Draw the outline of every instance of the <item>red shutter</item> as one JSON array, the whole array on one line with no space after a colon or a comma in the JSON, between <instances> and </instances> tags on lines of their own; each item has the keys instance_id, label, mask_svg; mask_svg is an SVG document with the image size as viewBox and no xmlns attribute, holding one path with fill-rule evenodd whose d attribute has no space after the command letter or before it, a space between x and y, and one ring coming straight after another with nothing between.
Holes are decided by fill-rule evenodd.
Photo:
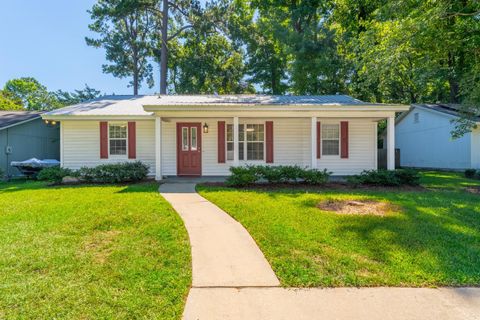
<instances>
[{"instance_id":1,"label":"red shutter","mask_svg":"<svg viewBox=\"0 0 480 320\"><path fill-rule=\"evenodd\" d=\"M317 159L320 159L321 157L321 123L319 122L317 122L316 135L317 142L316 144L317 150L316 150L317 155Z\"/></svg>"},{"instance_id":2,"label":"red shutter","mask_svg":"<svg viewBox=\"0 0 480 320\"><path fill-rule=\"evenodd\" d=\"M131 159L136 159L136 123L134 122L128 122L128 158Z\"/></svg>"},{"instance_id":3,"label":"red shutter","mask_svg":"<svg viewBox=\"0 0 480 320\"><path fill-rule=\"evenodd\" d=\"M273 145L274 141L273 134L273 121L266 121L266 163L273 163L274 161L274 152Z\"/></svg>"},{"instance_id":4,"label":"red shutter","mask_svg":"<svg viewBox=\"0 0 480 320\"><path fill-rule=\"evenodd\" d=\"M103 159L108 159L108 123L106 122L100 122L100 158Z\"/></svg>"},{"instance_id":5,"label":"red shutter","mask_svg":"<svg viewBox=\"0 0 480 320\"><path fill-rule=\"evenodd\" d=\"M226 143L225 128L225 121L218 121L218 137L217 135L218 141L218 148L217 146L218 154L218 163L225 163L226 157L225 147Z\"/></svg>"},{"instance_id":6,"label":"red shutter","mask_svg":"<svg viewBox=\"0 0 480 320\"><path fill-rule=\"evenodd\" d=\"M348 158L349 156L349 131L348 122L346 121L342 121L341 124L341 158Z\"/></svg>"}]
</instances>

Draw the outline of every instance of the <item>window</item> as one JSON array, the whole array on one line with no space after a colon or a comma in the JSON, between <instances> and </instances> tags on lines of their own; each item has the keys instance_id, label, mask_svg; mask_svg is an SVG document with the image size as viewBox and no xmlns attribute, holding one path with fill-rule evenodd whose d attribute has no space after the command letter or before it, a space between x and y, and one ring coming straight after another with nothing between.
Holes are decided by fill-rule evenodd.
<instances>
[{"instance_id":1,"label":"window","mask_svg":"<svg viewBox=\"0 0 480 320\"><path fill-rule=\"evenodd\" d=\"M247 156L247 160L264 160L264 124L246 124L246 128Z\"/></svg>"},{"instance_id":2,"label":"window","mask_svg":"<svg viewBox=\"0 0 480 320\"><path fill-rule=\"evenodd\" d=\"M419 113L414 113L414 123L419 123Z\"/></svg>"},{"instance_id":3,"label":"window","mask_svg":"<svg viewBox=\"0 0 480 320\"><path fill-rule=\"evenodd\" d=\"M191 127L191 144L191 149L192 151L196 151L197 149L197 127Z\"/></svg>"},{"instance_id":4,"label":"window","mask_svg":"<svg viewBox=\"0 0 480 320\"><path fill-rule=\"evenodd\" d=\"M246 160L264 160L264 124L239 124L239 160L245 160L245 153L246 155ZM234 142L233 125L228 123L227 127L226 142L227 146L226 150L227 154L227 160L234 161Z\"/></svg>"},{"instance_id":5,"label":"window","mask_svg":"<svg viewBox=\"0 0 480 320\"><path fill-rule=\"evenodd\" d=\"M189 150L188 137L188 128L186 127L182 127L182 151L187 151Z\"/></svg>"},{"instance_id":6,"label":"window","mask_svg":"<svg viewBox=\"0 0 480 320\"><path fill-rule=\"evenodd\" d=\"M340 134L339 125L337 124L322 124L322 155L339 155Z\"/></svg>"},{"instance_id":7,"label":"window","mask_svg":"<svg viewBox=\"0 0 480 320\"><path fill-rule=\"evenodd\" d=\"M119 124L111 123L113 124L109 124L109 149L110 155L115 155L122 156L127 154L127 123Z\"/></svg>"},{"instance_id":8,"label":"window","mask_svg":"<svg viewBox=\"0 0 480 320\"><path fill-rule=\"evenodd\" d=\"M233 125L228 123L227 128L226 140L227 146L226 150L227 156L227 160L234 160L234 144Z\"/></svg>"}]
</instances>

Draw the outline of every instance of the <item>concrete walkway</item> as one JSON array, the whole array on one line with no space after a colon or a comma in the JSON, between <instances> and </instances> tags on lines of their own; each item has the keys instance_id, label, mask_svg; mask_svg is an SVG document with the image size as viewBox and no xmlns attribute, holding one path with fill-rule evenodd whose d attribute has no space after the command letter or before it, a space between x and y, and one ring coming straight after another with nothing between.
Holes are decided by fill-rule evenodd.
<instances>
[{"instance_id":1,"label":"concrete walkway","mask_svg":"<svg viewBox=\"0 0 480 320\"><path fill-rule=\"evenodd\" d=\"M190 239L192 251L193 287L265 287L278 286L279 282L264 256L250 235L243 226L222 210L196 193L194 183L179 182L162 184L159 189L161 194L181 216L187 229Z\"/></svg>"},{"instance_id":2,"label":"concrete walkway","mask_svg":"<svg viewBox=\"0 0 480 320\"><path fill-rule=\"evenodd\" d=\"M217 320L235 319L242 320L310 320L314 319L329 320L457 320L480 320L480 288L442 288L438 289L416 288L371 288L295 289L273 288L248 288L200 289L192 288L188 298L184 315L184 319Z\"/></svg>"},{"instance_id":3,"label":"concrete walkway","mask_svg":"<svg viewBox=\"0 0 480 320\"><path fill-rule=\"evenodd\" d=\"M242 319L255 320L309 319L401 320L409 319L436 320L459 319L466 320L480 320L480 288L444 288L438 289L416 288L381 288L287 289L278 287L279 282L268 263L254 241L245 229L226 213L196 193L194 181L180 181L160 185L160 193L182 217L190 237L192 256L193 282L187 301L183 317L187 320L207 320Z\"/></svg>"}]
</instances>

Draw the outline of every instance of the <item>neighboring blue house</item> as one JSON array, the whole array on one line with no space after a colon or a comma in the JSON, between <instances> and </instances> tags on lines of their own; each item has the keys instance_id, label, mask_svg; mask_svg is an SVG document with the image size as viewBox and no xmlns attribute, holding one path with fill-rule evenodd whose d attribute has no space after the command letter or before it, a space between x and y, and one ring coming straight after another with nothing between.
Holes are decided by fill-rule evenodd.
<instances>
[{"instance_id":1,"label":"neighboring blue house","mask_svg":"<svg viewBox=\"0 0 480 320\"><path fill-rule=\"evenodd\" d=\"M15 111L0 111L0 168L6 176L16 176L21 174L17 169L10 166L11 161L23 161L31 158L46 159L59 159L60 155L60 131L58 125L45 124L41 118L41 113L37 112Z\"/></svg>"},{"instance_id":2,"label":"neighboring blue house","mask_svg":"<svg viewBox=\"0 0 480 320\"><path fill-rule=\"evenodd\" d=\"M456 126L451 120L458 118L458 106L452 105L426 104L420 105L412 105L411 109L400 116L396 122L395 133L396 147L400 149L400 165L406 167L424 168L455 169L480 168L480 129L475 129L471 132L458 139L452 139L451 132ZM480 118L476 118L477 123L480 124Z\"/></svg>"}]
</instances>

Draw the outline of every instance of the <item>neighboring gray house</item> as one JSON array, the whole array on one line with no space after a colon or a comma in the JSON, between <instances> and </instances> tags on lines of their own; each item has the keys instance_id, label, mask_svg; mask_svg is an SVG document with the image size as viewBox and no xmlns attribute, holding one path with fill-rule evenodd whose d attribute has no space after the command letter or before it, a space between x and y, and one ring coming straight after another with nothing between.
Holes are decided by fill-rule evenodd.
<instances>
[{"instance_id":1,"label":"neighboring gray house","mask_svg":"<svg viewBox=\"0 0 480 320\"><path fill-rule=\"evenodd\" d=\"M31 158L46 159L59 159L60 155L60 132L58 124L45 124L41 117L41 113L37 112L15 111L0 111L0 169L8 176L16 176L21 174L17 169L10 166L11 161L23 161Z\"/></svg>"},{"instance_id":2,"label":"neighboring gray house","mask_svg":"<svg viewBox=\"0 0 480 320\"><path fill-rule=\"evenodd\" d=\"M404 113L396 120L395 133L396 147L400 149L400 166L422 168L455 169L480 168L480 129L475 129L471 132L458 139L452 139L451 132L456 126L450 121L459 117L458 113L459 107L455 105L425 104L414 104L409 111ZM480 118L476 118L476 122L480 124Z\"/></svg>"}]
</instances>

